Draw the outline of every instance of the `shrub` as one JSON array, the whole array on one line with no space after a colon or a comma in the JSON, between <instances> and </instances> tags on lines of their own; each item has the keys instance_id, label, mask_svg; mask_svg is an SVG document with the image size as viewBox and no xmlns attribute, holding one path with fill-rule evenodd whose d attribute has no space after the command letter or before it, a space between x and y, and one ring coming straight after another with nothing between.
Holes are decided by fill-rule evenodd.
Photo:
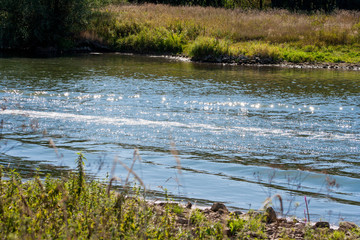
<instances>
[{"instance_id":1,"label":"shrub","mask_svg":"<svg viewBox=\"0 0 360 240\"><path fill-rule=\"evenodd\" d=\"M209 56L217 57L223 55L229 55L229 42L225 40L221 40L209 37L198 37L188 48L188 54L195 59L200 59Z\"/></svg>"},{"instance_id":2,"label":"shrub","mask_svg":"<svg viewBox=\"0 0 360 240\"><path fill-rule=\"evenodd\" d=\"M291 50L284 51L283 56L284 60L295 63L310 62L315 62L315 58L314 57L311 53L300 51L298 51L294 49L289 49Z\"/></svg>"},{"instance_id":3,"label":"shrub","mask_svg":"<svg viewBox=\"0 0 360 240\"><path fill-rule=\"evenodd\" d=\"M144 28L137 34L130 35L124 38L119 38L116 43L117 44L117 48L123 51L133 51L141 53L171 53L175 54L177 53L181 53L183 49L183 35L181 34L172 32L164 28L151 29L147 28Z\"/></svg>"},{"instance_id":4,"label":"shrub","mask_svg":"<svg viewBox=\"0 0 360 240\"><path fill-rule=\"evenodd\" d=\"M234 45L230 50L233 56L234 55L245 55L250 57L254 57L254 56L262 58L270 58L277 61L281 58L281 52L280 47L269 44L261 42L248 42L244 43L239 43Z\"/></svg>"},{"instance_id":5,"label":"shrub","mask_svg":"<svg viewBox=\"0 0 360 240\"><path fill-rule=\"evenodd\" d=\"M59 47L63 48L69 46L76 35L85 27L92 5L90 0L0 0L0 48L20 48L22 49L36 47ZM96 4L96 1L91 2Z\"/></svg>"}]
</instances>

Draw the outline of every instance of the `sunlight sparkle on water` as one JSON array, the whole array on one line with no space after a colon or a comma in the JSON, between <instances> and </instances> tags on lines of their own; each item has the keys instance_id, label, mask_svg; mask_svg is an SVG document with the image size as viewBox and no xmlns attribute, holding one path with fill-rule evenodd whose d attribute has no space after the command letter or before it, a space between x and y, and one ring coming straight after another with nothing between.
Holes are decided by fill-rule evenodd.
<instances>
[{"instance_id":1,"label":"sunlight sparkle on water","mask_svg":"<svg viewBox=\"0 0 360 240\"><path fill-rule=\"evenodd\" d=\"M129 98L140 98L140 94L136 94L132 96L129 96Z\"/></svg>"},{"instance_id":2,"label":"sunlight sparkle on water","mask_svg":"<svg viewBox=\"0 0 360 240\"><path fill-rule=\"evenodd\" d=\"M97 174L97 170L93 168L101 156L105 165L98 177L103 178L112 165L114 155L132 163L133 148L141 149L141 156L144 160L135 170L147 184L153 186L162 184L173 194L186 189L187 194L180 196L186 199L227 202L230 207L248 208L248 203L259 204L267 197L267 185L257 182L252 173L259 172L265 180L272 171L277 171L277 176L274 180L274 188L268 189L285 197L311 195L311 210L314 216L323 216L325 208L341 214L351 221L358 221L360 187L359 162L360 151L359 144L360 81L357 73L345 71L333 72L318 70L307 70L262 68L258 69L235 67L227 68L212 66L203 66L172 62L168 65L159 59L144 59L133 56L103 56L75 58L21 60L16 64L6 59L0 63L1 76L10 76L0 81L0 120L4 119L5 140L0 141L18 142L24 145L0 157L14 164L23 163L30 168L54 160L54 170L58 164L51 148L46 144L48 136L52 136L60 152L64 152L63 165L70 168L74 167L74 157L79 150L86 153L90 167L86 164L90 174ZM169 151L169 141L170 135L176 145L183 168L183 188L165 181L176 172L176 162ZM333 198L326 198L322 179L327 178L322 170L331 172L330 176L335 177L341 187L330 194ZM39 123L40 129L46 129L47 136L35 132L29 127L24 131L15 127L24 123L28 126L34 120ZM298 192L295 185L289 186L287 179L297 176L303 173L302 191ZM28 63L29 72L18 74L11 70ZM58 64L65 71L59 72ZM32 151L28 156L20 151L27 152ZM118 168L120 176L124 169ZM35 68L34 61L41 67Z\"/></svg>"},{"instance_id":3,"label":"sunlight sparkle on water","mask_svg":"<svg viewBox=\"0 0 360 240\"><path fill-rule=\"evenodd\" d=\"M261 105L258 103L256 104L249 105L251 106L251 107L259 109Z\"/></svg>"}]
</instances>

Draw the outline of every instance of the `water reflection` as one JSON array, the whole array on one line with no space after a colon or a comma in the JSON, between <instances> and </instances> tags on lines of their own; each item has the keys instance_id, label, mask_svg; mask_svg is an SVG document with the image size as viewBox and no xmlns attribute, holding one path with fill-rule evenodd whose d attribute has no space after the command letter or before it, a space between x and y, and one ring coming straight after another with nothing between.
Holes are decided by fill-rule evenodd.
<instances>
[{"instance_id":1,"label":"water reflection","mask_svg":"<svg viewBox=\"0 0 360 240\"><path fill-rule=\"evenodd\" d=\"M4 120L3 132L0 145L4 147L4 141L12 142L16 148L9 150L0 147L2 164L15 164L25 173L38 166L45 172L55 172L74 167L75 152L84 151L88 159L88 172L104 177L111 168L114 156L131 165L134 148L139 148L143 161L135 167L143 179L157 194L159 184L183 198L226 202L233 207L247 209L251 203L254 208L260 207L262 202L271 193L278 192L288 199L295 198L300 202L304 194L312 198L311 212L318 217L327 215L324 205L328 209L339 209L338 213L350 220L357 221L354 209L358 207L360 194L359 155L360 130L359 126L360 88L359 72L334 70L309 70L209 65L154 58L105 54L94 56L90 55L49 59L22 59L16 58L0 59L0 103L3 107L0 113L0 119ZM176 162L169 151L171 140L175 142L180 155L183 170L181 186L174 179L176 175ZM331 176L341 186L337 189L327 189L326 177ZM59 161L49 144L50 137L63 156ZM103 154L107 154L101 171L95 170L99 159ZM118 175L126 174L120 168ZM273 171L276 176L270 181Z\"/></svg>"}]
</instances>

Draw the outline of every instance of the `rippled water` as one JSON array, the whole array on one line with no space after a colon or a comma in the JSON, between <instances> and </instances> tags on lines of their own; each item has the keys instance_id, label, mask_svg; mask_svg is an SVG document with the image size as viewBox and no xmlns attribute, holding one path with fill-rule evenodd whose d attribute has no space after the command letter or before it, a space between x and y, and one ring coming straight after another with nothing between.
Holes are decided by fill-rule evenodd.
<instances>
[{"instance_id":1,"label":"rippled water","mask_svg":"<svg viewBox=\"0 0 360 240\"><path fill-rule=\"evenodd\" d=\"M88 173L103 179L111 171L115 157L130 166L135 148L139 149L141 160L135 163L135 172L141 177L148 189L162 193L164 188L179 199L190 199L200 205L219 200L234 208L245 209L259 209L267 197L280 194L284 201L285 211L303 218L304 210L304 195L310 200L309 208L312 219L323 219L335 223L343 219L360 223L360 125L360 73L352 71L311 70L208 65L174 61L169 59L109 54L58 58L54 59L0 58L0 117L3 121L0 143L0 160L3 165L17 168L24 174L33 172L36 168L57 175L66 169L74 167L76 152L83 151L87 158L86 166ZM115 174L125 179L128 173L125 169L117 164ZM173 148L177 150L182 170L178 171L176 157L169 151ZM48 145L51 138L56 147Z\"/></svg>"}]
</instances>

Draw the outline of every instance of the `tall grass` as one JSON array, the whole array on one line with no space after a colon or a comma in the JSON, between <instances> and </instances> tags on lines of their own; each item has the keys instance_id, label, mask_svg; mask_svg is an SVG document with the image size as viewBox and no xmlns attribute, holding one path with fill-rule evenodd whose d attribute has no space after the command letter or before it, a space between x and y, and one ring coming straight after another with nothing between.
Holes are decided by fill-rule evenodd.
<instances>
[{"instance_id":1,"label":"tall grass","mask_svg":"<svg viewBox=\"0 0 360 240\"><path fill-rule=\"evenodd\" d=\"M169 200L161 204L155 204L150 201L145 201L142 189L137 187L131 188L127 187L118 192L107 191L105 182L97 181L86 181L79 185L81 167L76 172L58 179L47 176L43 181L37 176L30 180L24 182L16 171L0 167L0 239L7 239L267 239L281 236L284 239L292 239L301 236L306 239L358 239L360 235L360 229L355 225L352 230L340 231L325 229L315 229L309 228L296 229L294 222L278 222L279 226L275 230L266 223L267 216L253 211L240 215L233 213L221 213L210 210L188 209ZM81 186L81 192L76 190Z\"/></svg>"},{"instance_id":2,"label":"tall grass","mask_svg":"<svg viewBox=\"0 0 360 240\"><path fill-rule=\"evenodd\" d=\"M112 5L103 10L112 14L119 23L131 25L142 25L155 29L163 27L172 31L180 31L189 34L191 39L197 38L198 34L190 34L193 30L194 26L200 30L194 31L209 37L228 38L233 41L265 40L274 43L294 42L326 44L340 44L359 43L360 17L360 13L353 11L338 11L331 14L318 13L313 15L293 13L283 10L276 10L260 11L256 10L250 11L223 9L208 7L176 7L165 5L160 5L146 4L144 5Z\"/></svg>"},{"instance_id":3,"label":"tall grass","mask_svg":"<svg viewBox=\"0 0 360 240\"><path fill-rule=\"evenodd\" d=\"M111 176L110 182L87 179L84 170L84 164L85 156L79 152L76 162L77 166L75 171L69 173L60 179L53 178L49 175L42 181L38 176L26 181L22 180L20 174L13 169L5 169L0 165L0 239L7 239L255 239L264 239L281 237L287 239L301 236L310 239L354 239L360 237L360 229L354 224L351 229L336 231L325 229L314 229L310 228L296 229L295 222L273 219L277 225L275 231L269 224L268 215L250 211L246 214L229 213L225 206L220 209L213 208L205 210L186 208L170 200L165 190L165 202L158 204L145 200L146 195L144 183L133 170L134 162L140 158L136 149L132 164L130 168L117 159L114 164L120 163L129 172L122 188L116 192L110 190L112 182L117 177ZM179 173L181 173L181 163L174 145L172 142L171 151L176 160ZM131 187L128 183L130 173L143 187Z\"/></svg>"},{"instance_id":4,"label":"tall grass","mask_svg":"<svg viewBox=\"0 0 360 240\"><path fill-rule=\"evenodd\" d=\"M360 12L354 11L337 11L331 14L318 13L309 15L310 14L293 13L283 10L269 10L265 11L253 10L246 11L237 9L225 9L209 7L200 7L157 5L152 4L136 5L110 5L95 13L85 35L90 36L111 45L116 50L128 52L184 54L199 59L207 55L211 55L215 57L219 55L244 55L250 57L268 57L275 60L282 60L294 62L360 62L360 55L355 53L360 49Z\"/></svg>"}]
</instances>

